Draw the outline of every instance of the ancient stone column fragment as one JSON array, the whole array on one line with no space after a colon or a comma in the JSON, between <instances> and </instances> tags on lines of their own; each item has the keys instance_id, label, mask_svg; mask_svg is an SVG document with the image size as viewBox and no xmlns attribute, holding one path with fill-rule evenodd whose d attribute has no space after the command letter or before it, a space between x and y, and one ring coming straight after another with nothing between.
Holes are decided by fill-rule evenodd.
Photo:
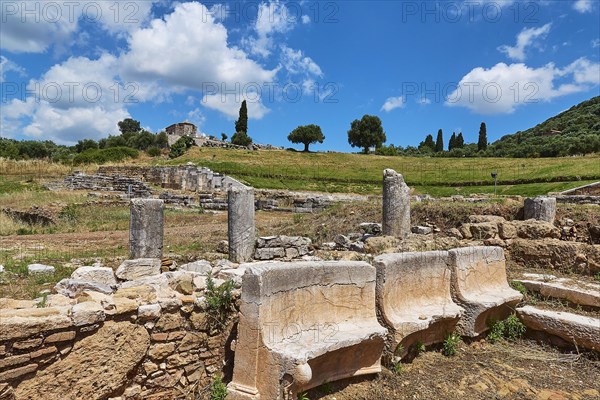
<instances>
[{"instance_id":1,"label":"ancient stone column fragment","mask_svg":"<svg viewBox=\"0 0 600 400\"><path fill-rule=\"evenodd\" d=\"M232 185L228 191L228 227L229 257L230 261L238 263L250 261L253 257L255 246L255 218L254 189L243 185L235 186Z\"/></svg>"},{"instance_id":2,"label":"ancient stone column fragment","mask_svg":"<svg viewBox=\"0 0 600 400\"><path fill-rule=\"evenodd\" d=\"M411 232L410 207L410 191L404 180L402 175L391 169L386 169L383 173L383 220L382 227L384 235L405 238Z\"/></svg>"},{"instance_id":3,"label":"ancient stone column fragment","mask_svg":"<svg viewBox=\"0 0 600 400\"><path fill-rule=\"evenodd\" d=\"M524 204L524 219L534 219L554 223L556 212L556 197L541 196L533 198L526 198Z\"/></svg>"},{"instance_id":4,"label":"ancient stone column fragment","mask_svg":"<svg viewBox=\"0 0 600 400\"><path fill-rule=\"evenodd\" d=\"M164 230L164 217L163 208L164 204L163 200L155 199L132 199L130 202L130 237L129 242L130 254L130 258L134 259L141 258L158 258L162 257Z\"/></svg>"}]
</instances>

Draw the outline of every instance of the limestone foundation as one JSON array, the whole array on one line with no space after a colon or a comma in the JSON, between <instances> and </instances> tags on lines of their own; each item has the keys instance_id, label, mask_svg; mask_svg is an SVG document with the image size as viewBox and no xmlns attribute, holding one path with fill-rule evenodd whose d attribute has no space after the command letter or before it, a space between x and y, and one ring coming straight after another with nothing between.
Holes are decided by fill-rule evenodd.
<instances>
[{"instance_id":1,"label":"limestone foundation","mask_svg":"<svg viewBox=\"0 0 600 400\"><path fill-rule=\"evenodd\" d=\"M525 199L524 206L524 220L533 219L554 223L555 218L556 214L556 197L538 196L539 197Z\"/></svg>"},{"instance_id":2,"label":"limestone foundation","mask_svg":"<svg viewBox=\"0 0 600 400\"><path fill-rule=\"evenodd\" d=\"M247 187L238 187L232 186L228 191L228 225L229 257L230 261L238 263L250 261L253 257L255 244L255 218L254 189Z\"/></svg>"},{"instance_id":3,"label":"limestone foundation","mask_svg":"<svg viewBox=\"0 0 600 400\"><path fill-rule=\"evenodd\" d=\"M164 228L163 201L156 199L132 199L130 203L130 238L129 242L130 252L130 258L159 258L162 256Z\"/></svg>"},{"instance_id":4,"label":"limestone foundation","mask_svg":"<svg viewBox=\"0 0 600 400\"><path fill-rule=\"evenodd\" d=\"M391 169L385 169L383 175L383 221L382 226L384 235L393 236L402 238L407 237L411 230L410 209L410 193L409 188L404 181L402 175Z\"/></svg>"}]
</instances>

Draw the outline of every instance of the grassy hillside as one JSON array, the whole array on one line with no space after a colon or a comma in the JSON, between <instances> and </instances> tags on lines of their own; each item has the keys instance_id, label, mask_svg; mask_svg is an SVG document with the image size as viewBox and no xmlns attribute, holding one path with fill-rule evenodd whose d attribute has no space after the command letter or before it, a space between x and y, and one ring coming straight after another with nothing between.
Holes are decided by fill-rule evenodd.
<instances>
[{"instance_id":1,"label":"grassy hillside","mask_svg":"<svg viewBox=\"0 0 600 400\"><path fill-rule=\"evenodd\" d=\"M493 154L499 156L526 157L551 157L591 153L600 151L600 95L581 103L557 115L530 129L511 135L507 135L491 145L489 151Z\"/></svg>"},{"instance_id":2,"label":"grassy hillside","mask_svg":"<svg viewBox=\"0 0 600 400\"><path fill-rule=\"evenodd\" d=\"M419 192L440 195L478 193L493 193L493 180L490 175L492 171L498 172L500 193L533 195L578 186L586 182L600 179L600 159L597 155L582 157L523 159L491 158L464 158L460 159L416 157L395 157L342 153L305 153L285 151L261 151L229 150L210 148L194 148L177 160L161 161L161 164L176 165L190 162L208 167L218 172L229 174L258 188L265 188L335 192L380 193L383 168L392 168L403 174L409 184Z\"/></svg>"}]
</instances>

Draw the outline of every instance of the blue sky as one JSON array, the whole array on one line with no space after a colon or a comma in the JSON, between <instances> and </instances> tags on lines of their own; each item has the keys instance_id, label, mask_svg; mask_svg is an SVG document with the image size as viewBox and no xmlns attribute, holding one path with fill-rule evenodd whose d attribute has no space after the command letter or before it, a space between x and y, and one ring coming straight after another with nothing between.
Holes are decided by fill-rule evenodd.
<instances>
[{"instance_id":1,"label":"blue sky","mask_svg":"<svg viewBox=\"0 0 600 400\"><path fill-rule=\"evenodd\" d=\"M489 141L532 126L584 100L600 94L600 3L596 0L558 1L319 1L170 2L166 1L0 1L0 69L1 90L0 136L21 139L51 140L70 145L83 138L101 138L118 132L116 122L130 116L155 133L173 123L188 120L208 135L232 134L241 99L247 99L249 108L249 133L256 142L290 146L285 137L297 126L311 123L321 125L327 140L311 149L352 151L346 140L350 123L368 113L381 117L389 145L417 145L425 136L443 128L446 143L453 131L462 131L467 142L476 141L480 122L486 121Z\"/></svg>"}]
</instances>

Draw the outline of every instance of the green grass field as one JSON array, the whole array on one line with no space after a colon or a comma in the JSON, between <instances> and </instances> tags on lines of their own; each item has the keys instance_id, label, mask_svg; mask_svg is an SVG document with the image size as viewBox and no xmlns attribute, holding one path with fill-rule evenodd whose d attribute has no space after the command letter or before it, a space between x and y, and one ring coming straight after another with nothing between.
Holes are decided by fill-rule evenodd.
<instances>
[{"instance_id":1,"label":"green grass field","mask_svg":"<svg viewBox=\"0 0 600 400\"><path fill-rule=\"evenodd\" d=\"M576 187L600 179L600 156L524 159L494 158L463 158L391 157L344 153L306 153L286 151L262 151L230 150L207 148L194 148L183 156L174 160L158 162L164 165L177 165L189 162L207 167L217 172L228 174L257 188L263 188L333 192L347 192L371 194L380 193L383 168L391 168L403 174L408 184L419 192L438 196L455 194L494 193L492 172L497 172L499 181L498 194L509 194L534 195Z\"/></svg>"}]
</instances>

